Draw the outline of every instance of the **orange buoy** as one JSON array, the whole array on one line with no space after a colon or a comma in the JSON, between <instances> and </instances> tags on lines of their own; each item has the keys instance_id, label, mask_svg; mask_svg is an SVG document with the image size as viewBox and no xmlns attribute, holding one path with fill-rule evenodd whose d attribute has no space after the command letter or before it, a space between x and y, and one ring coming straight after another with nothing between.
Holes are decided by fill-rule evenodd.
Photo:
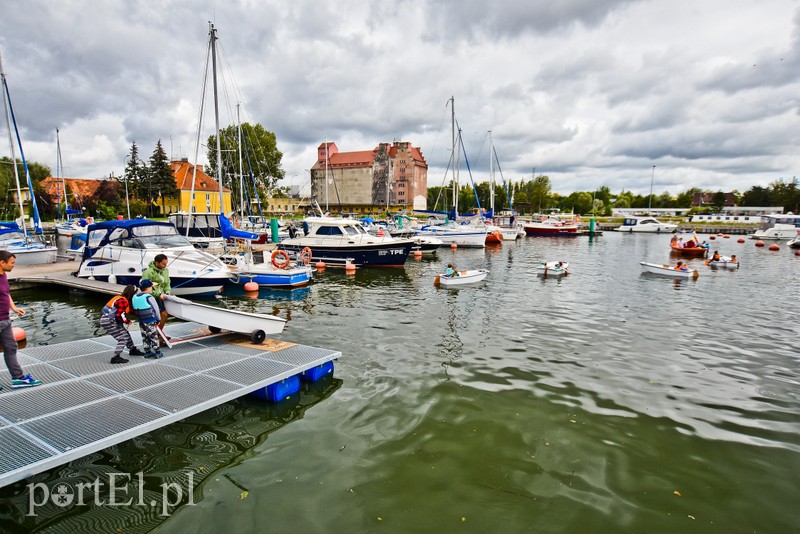
<instances>
[{"instance_id":1,"label":"orange buoy","mask_svg":"<svg viewBox=\"0 0 800 534\"><path fill-rule=\"evenodd\" d=\"M777 251L780 250L780 246L779 245L775 243L776 244L772 244L769 246L769 250L773 251Z\"/></svg>"},{"instance_id":2,"label":"orange buoy","mask_svg":"<svg viewBox=\"0 0 800 534\"><path fill-rule=\"evenodd\" d=\"M729 239L731 236L728 234L724 234L723 237L725 239Z\"/></svg>"},{"instance_id":3,"label":"orange buoy","mask_svg":"<svg viewBox=\"0 0 800 534\"><path fill-rule=\"evenodd\" d=\"M345 265L345 271L349 273L355 272L356 268L355 264L347 263Z\"/></svg>"},{"instance_id":4,"label":"orange buoy","mask_svg":"<svg viewBox=\"0 0 800 534\"><path fill-rule=\"evenodd\" d=\"M760 241L756 241L755 244L756 247L764 247L765 245L765 243L764 242L759 240Z\"/></svg>"},{"instance_id":5,"label":"orange buoy","mask_svg":"<svg viewBox=\"0 0 800 534\"><path fill-rule=\"evenodd\" d=\"M711 240L715 240L716 238L716 236L714 235L710 235L709 238Z\"/></svg>"},{"instance_id":6,"label":"orange buoy","mask_svg":"<svg viewBox=\"0 0 800 534\"><path fill-rule=\"evenodd\" d=\"M720 233L717 234L718 237L724 237L724 234L720 232Z\"/></svg>"},{"instance_id":7,"label":"orange buoy","mask_svg":"<svg viewBox=\"0 0 800 534\"><path fill-rule=\"evenodd\" d=\"M422 256L422 251L420 250L415 250L413 254L414 258L416 259L420 259Z\"/></svg>"},{"instance_id":8,"label":"orange buoy","mask_svg":"<svg viewBox=\"0 0 800 534\"><path fill-rule=\"evenodd\" d=\"M800 250L796 251L795 250L795 255L798 256L800 256Z\"/></svg>"},{"instance_id":9,"label":"orange buoy","mask_svg":"<svg viewBox=\"0 0 800 534\"><path fill-rule=\"evenodd\" d=\"M251 281L244 284L244 290L247 292L256 292L259 290L259 286L256 282L252 281Z\"/></svg>"},{"instance_id":10,"label":"orange buoy","mask_svg":"<svg viewBox=\"0 0 800 534\"><path fill-rule=\"evenodd\" d=\"M316 269L320 270L324 270L326 266L325 262L319 261L315 263L315 265Z\"/></svg>"},{"instance_id":11,"label":"orange buoy","mask_svg":"<svg viewBox=\"0 0 800 534\"><path fill-rule=\"evenodd\" d=\"M745 239L740 237L741 238L738 238L737 242L740 243L745 243Z\"/></svg>"},{"instance_id":12,"label":"orange buoy","mask_svg":"<svg viewBox=\"0 0 800 534\"><path fill-rule=\"evenodd\" d=\"M450 247L453 251L454 250L458 248L458 245L455 243L451 243Z\"/></svg>"},{"instance_id":13,"label":"orange buoy","mask_svg":"<svg viewBox=\"0 0 800 534\"><path fill-rule=\"evenodd\" d=\"M26 333L24 329L20 327L12 327L13 335L14 335L14 339L18 342L26 339Z\"/></svg>"}]
</instances>

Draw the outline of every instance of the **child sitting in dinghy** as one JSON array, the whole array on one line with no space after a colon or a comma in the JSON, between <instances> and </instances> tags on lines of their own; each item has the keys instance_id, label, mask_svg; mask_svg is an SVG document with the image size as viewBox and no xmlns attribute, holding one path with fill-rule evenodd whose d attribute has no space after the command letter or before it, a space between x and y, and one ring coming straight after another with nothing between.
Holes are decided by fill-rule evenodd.
<instances>
[{"instance_id":1,"label":"child sitting in dinghy","mask_svg":"<svg viewBox=\"0 0 800 534\"><path fill-rule=\"evenodd\" d=\"M458 272L455 268L454 264L450 263L446 268L444 276L448 278L456 277L460 275L459 274Z\"/></svg>"}]
</instances>

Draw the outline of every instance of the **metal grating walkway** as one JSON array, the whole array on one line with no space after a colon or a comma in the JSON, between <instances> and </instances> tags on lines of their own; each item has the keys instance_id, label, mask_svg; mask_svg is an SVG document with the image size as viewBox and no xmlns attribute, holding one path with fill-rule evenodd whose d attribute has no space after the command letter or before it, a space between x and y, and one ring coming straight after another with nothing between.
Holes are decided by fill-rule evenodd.
<instances>
[{"instance_id":1,"label":"metal grating walkway","mask_svg":"<svg viewBox=\"0 0 800 534\"><path fill-rule=\"evenodd\" d=\"M0 443L0 487L159 428L241 396L339 357L341 352L269 340L263 345L252 345L235 336L209 336L206 327L191 323L181 323L165 328L175 344L172 349L163 349L166 356L158 361L124 355L131 363L116 365L109 364L116 341L110 336L21 349L18 354L23 369L44 382L41 386L16 390L10 389L10 375L3 365L0 372ZM135 331L130 334L141 349L140 332Z\"/></svg>"}]
</instances>

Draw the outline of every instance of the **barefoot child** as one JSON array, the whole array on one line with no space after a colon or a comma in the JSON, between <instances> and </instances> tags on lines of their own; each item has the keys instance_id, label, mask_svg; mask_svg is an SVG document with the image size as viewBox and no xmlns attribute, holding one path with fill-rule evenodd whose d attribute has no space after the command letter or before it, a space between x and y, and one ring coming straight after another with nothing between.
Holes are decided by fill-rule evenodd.
<instances>
[{"instance_id":1,"label":"barefoot child","mask_svg":"<svg viewBox=\"0 0 800 534\"><path fill-rule=\"evenodd\" d=\"M148 279L142 279L139 284L140 291L133 297L132 302L134 311L139 321L145 353L145 358L160 358L164 356L159 347L158 334L156 329L160 319L160 311L157 303L155 297L151 294L153 289L153 282Z\"/></svg>"},{"instance_id":2,"label":"barefoot child","mask_svg":"<svg viewBox=\"0 0 800 534\"><path fill-rule=\"evenodd\" d=\"M125 326L131 322L127 315L131 313L131 301L137 289L132 285L128 285L124 289L121 295L113 297L102 309L101 325L117 342L111 364L117 364L128 363L128 360L121 357L122 351L127 347L131 356L141 356L145 354L136 348L128 331Z\"/></svg>"}]
</instances>

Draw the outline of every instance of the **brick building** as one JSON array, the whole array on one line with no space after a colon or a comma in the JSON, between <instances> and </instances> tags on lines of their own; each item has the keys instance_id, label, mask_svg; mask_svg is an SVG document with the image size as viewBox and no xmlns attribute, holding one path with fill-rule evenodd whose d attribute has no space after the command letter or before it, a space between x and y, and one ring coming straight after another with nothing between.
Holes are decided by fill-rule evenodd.
<instances>
[{"instance_id":1,"label":"brick building","mask_svg":"<svg viewBox=\"0 0 800 534\"><path fill-rule=\"evenodd\" d=\"M331 211L341 211L360 214L385 212L387 208L393 212L416 209L426 209L427 189L427 163L419 148L408 142L397 141L391 144L382 142L372 150L348 152L340 152L335 143L331 142L322 143L318 148L318 159L310 170L311 176L311 196L325 210L327 205ZM326 185L326 172L328 180Z\"/></svg>"}]
</instances>

